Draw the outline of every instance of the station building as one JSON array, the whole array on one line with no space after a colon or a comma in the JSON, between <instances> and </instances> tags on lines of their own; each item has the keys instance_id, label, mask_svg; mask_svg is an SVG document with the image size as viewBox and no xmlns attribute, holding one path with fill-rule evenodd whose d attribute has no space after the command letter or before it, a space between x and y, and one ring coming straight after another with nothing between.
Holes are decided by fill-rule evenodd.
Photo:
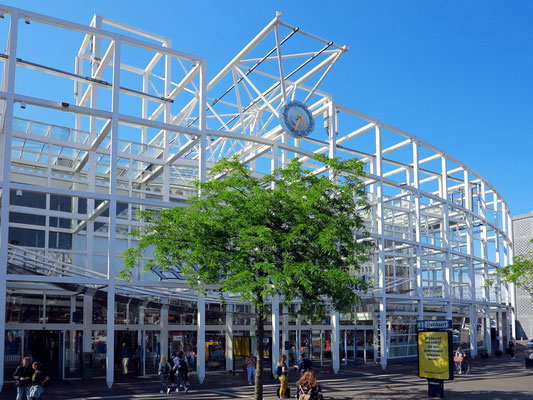
<instances>
[{"instance_id":1,"label":"station building","mask_svg":"<svg viewBox=\"0 0 533 400\"><path fill-rule=\"evenodd\" d=\"M282 351L293 361L303 351L318 365L329 366L336 372L349 364L402 362L416 357L416 319L452 319L455 342L476 356L480 350L501 349L514 333L514 288L502 283L489 290L483 286L487 276L512 259L510 210L498 190L467 165L420 138L335 101L334 96L321 90L321 85L349 49L285 23L279 14L217 73L208 70L205 58L177 50L169 38L98 15L85 25L0 4L0 40L7 52L0 54L2 65L0 155L0 305L0 343L1 382L12 380L12 372L26 354L44 363L49 374L58 379L106 378L109 387L120 374L119 349L124 343L140 357L129 368L140 375L155 374L159 356L183 349L202 383L206 374L242 368L242 356L255 347L252 307L240 302L237 295L226 295L222 302L214 286L203 296L191 290L177 271L135 275L131 283L118 279L123 264L121 252L136 244L129 232L143 226L136 212L185 205L188 198L197 194L190 183L192 179L206 180L206 173L220 158L236 155L259 175L281 166L298 156L311 168L310 157L319 153L346 158L354 157L364 161L371 210L366 216L368 232L375 243L375 253L360 271L374 285L351 314L333 313L322 322L290 317L298 312L298 301L286 310L275 297L270 303L265 361L274 364ZM298 138L287 135L279 124L279 110L291 99L305 103L316 122L310 135Z\"/></svg>"}]
</instances>

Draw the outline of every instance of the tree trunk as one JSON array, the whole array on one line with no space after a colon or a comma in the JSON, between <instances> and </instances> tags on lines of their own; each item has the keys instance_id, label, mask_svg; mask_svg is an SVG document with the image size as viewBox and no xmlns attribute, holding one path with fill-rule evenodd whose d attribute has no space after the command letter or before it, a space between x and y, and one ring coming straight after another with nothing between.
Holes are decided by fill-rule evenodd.
<instances>
[{"instance_id":1,"label":"tree trunk","mask_svg":"<svg viewBox=\"0 0 533 400\"><path fill-rule=\"evenodd\" d=\"M256 331L257 341L256 364L255 389L254 390L254 400L263 400L263 366L264 344L264 306L263 299L258 296L258 303L256 306Z\"/></svg>"}]
</instances>

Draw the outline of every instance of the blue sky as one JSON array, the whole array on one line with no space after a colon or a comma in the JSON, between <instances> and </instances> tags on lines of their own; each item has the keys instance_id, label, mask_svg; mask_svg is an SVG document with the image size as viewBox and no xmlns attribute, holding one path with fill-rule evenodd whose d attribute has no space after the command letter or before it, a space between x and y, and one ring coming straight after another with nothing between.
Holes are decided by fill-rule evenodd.
<instances>
[{"instance_id":1,"label":"blue sky","mask_svg":"<svg viewBox=\"0 0 533 400\"><path fill-rule=\"evenodd\" d=\"M277 10L282 11L284 21L336 43L349 45L350 51L343 56L321 88L334 94L337 101L388 122L429 142L464 162L494 185L505 198L514 215L531 212L533 205L533 2L525 0L512 2L471 0L467 1L314 1L230 1L216 0L177 1L99 0L85 1L23 0L4 3L82 23L89 23L94 12L173 38L173 47L207 58L209 75L213 77L249 40L273 18Z\"/></svg>"}]
</instances>

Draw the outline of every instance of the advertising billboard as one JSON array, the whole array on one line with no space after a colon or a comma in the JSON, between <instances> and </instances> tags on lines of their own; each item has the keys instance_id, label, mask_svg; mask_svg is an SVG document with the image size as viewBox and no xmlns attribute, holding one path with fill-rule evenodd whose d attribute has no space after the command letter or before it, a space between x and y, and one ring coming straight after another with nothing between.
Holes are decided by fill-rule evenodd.
<instances>
[{"instance_id":1,"label":"advertising billboard","mask_svg":"<svg viewBox=\"0 0 533 400\"><path fill-rule=\"evenodd\" d=\"M443 380L449 380L453 379L452 347L452 332L443 330L418 331L418 361L419 377L423 378Z\"/></svg>"}]
</instances>

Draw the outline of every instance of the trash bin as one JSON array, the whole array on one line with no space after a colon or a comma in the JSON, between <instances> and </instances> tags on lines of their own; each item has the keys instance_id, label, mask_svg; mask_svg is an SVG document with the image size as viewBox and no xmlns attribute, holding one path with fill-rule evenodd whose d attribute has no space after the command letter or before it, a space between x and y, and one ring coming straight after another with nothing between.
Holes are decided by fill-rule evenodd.
<instances>
[{"instance_id":1,"label":"trash bin","mask_svg":"<svg viewBox=\"0 0 533 400\"><path fill-rule=\"evenodd\" d=\"M83 353L83 363L82 367L83 375L83 379L92 379L93 377L93 354L88 352L87 353Z\"/></svg>"}]
</instances>

